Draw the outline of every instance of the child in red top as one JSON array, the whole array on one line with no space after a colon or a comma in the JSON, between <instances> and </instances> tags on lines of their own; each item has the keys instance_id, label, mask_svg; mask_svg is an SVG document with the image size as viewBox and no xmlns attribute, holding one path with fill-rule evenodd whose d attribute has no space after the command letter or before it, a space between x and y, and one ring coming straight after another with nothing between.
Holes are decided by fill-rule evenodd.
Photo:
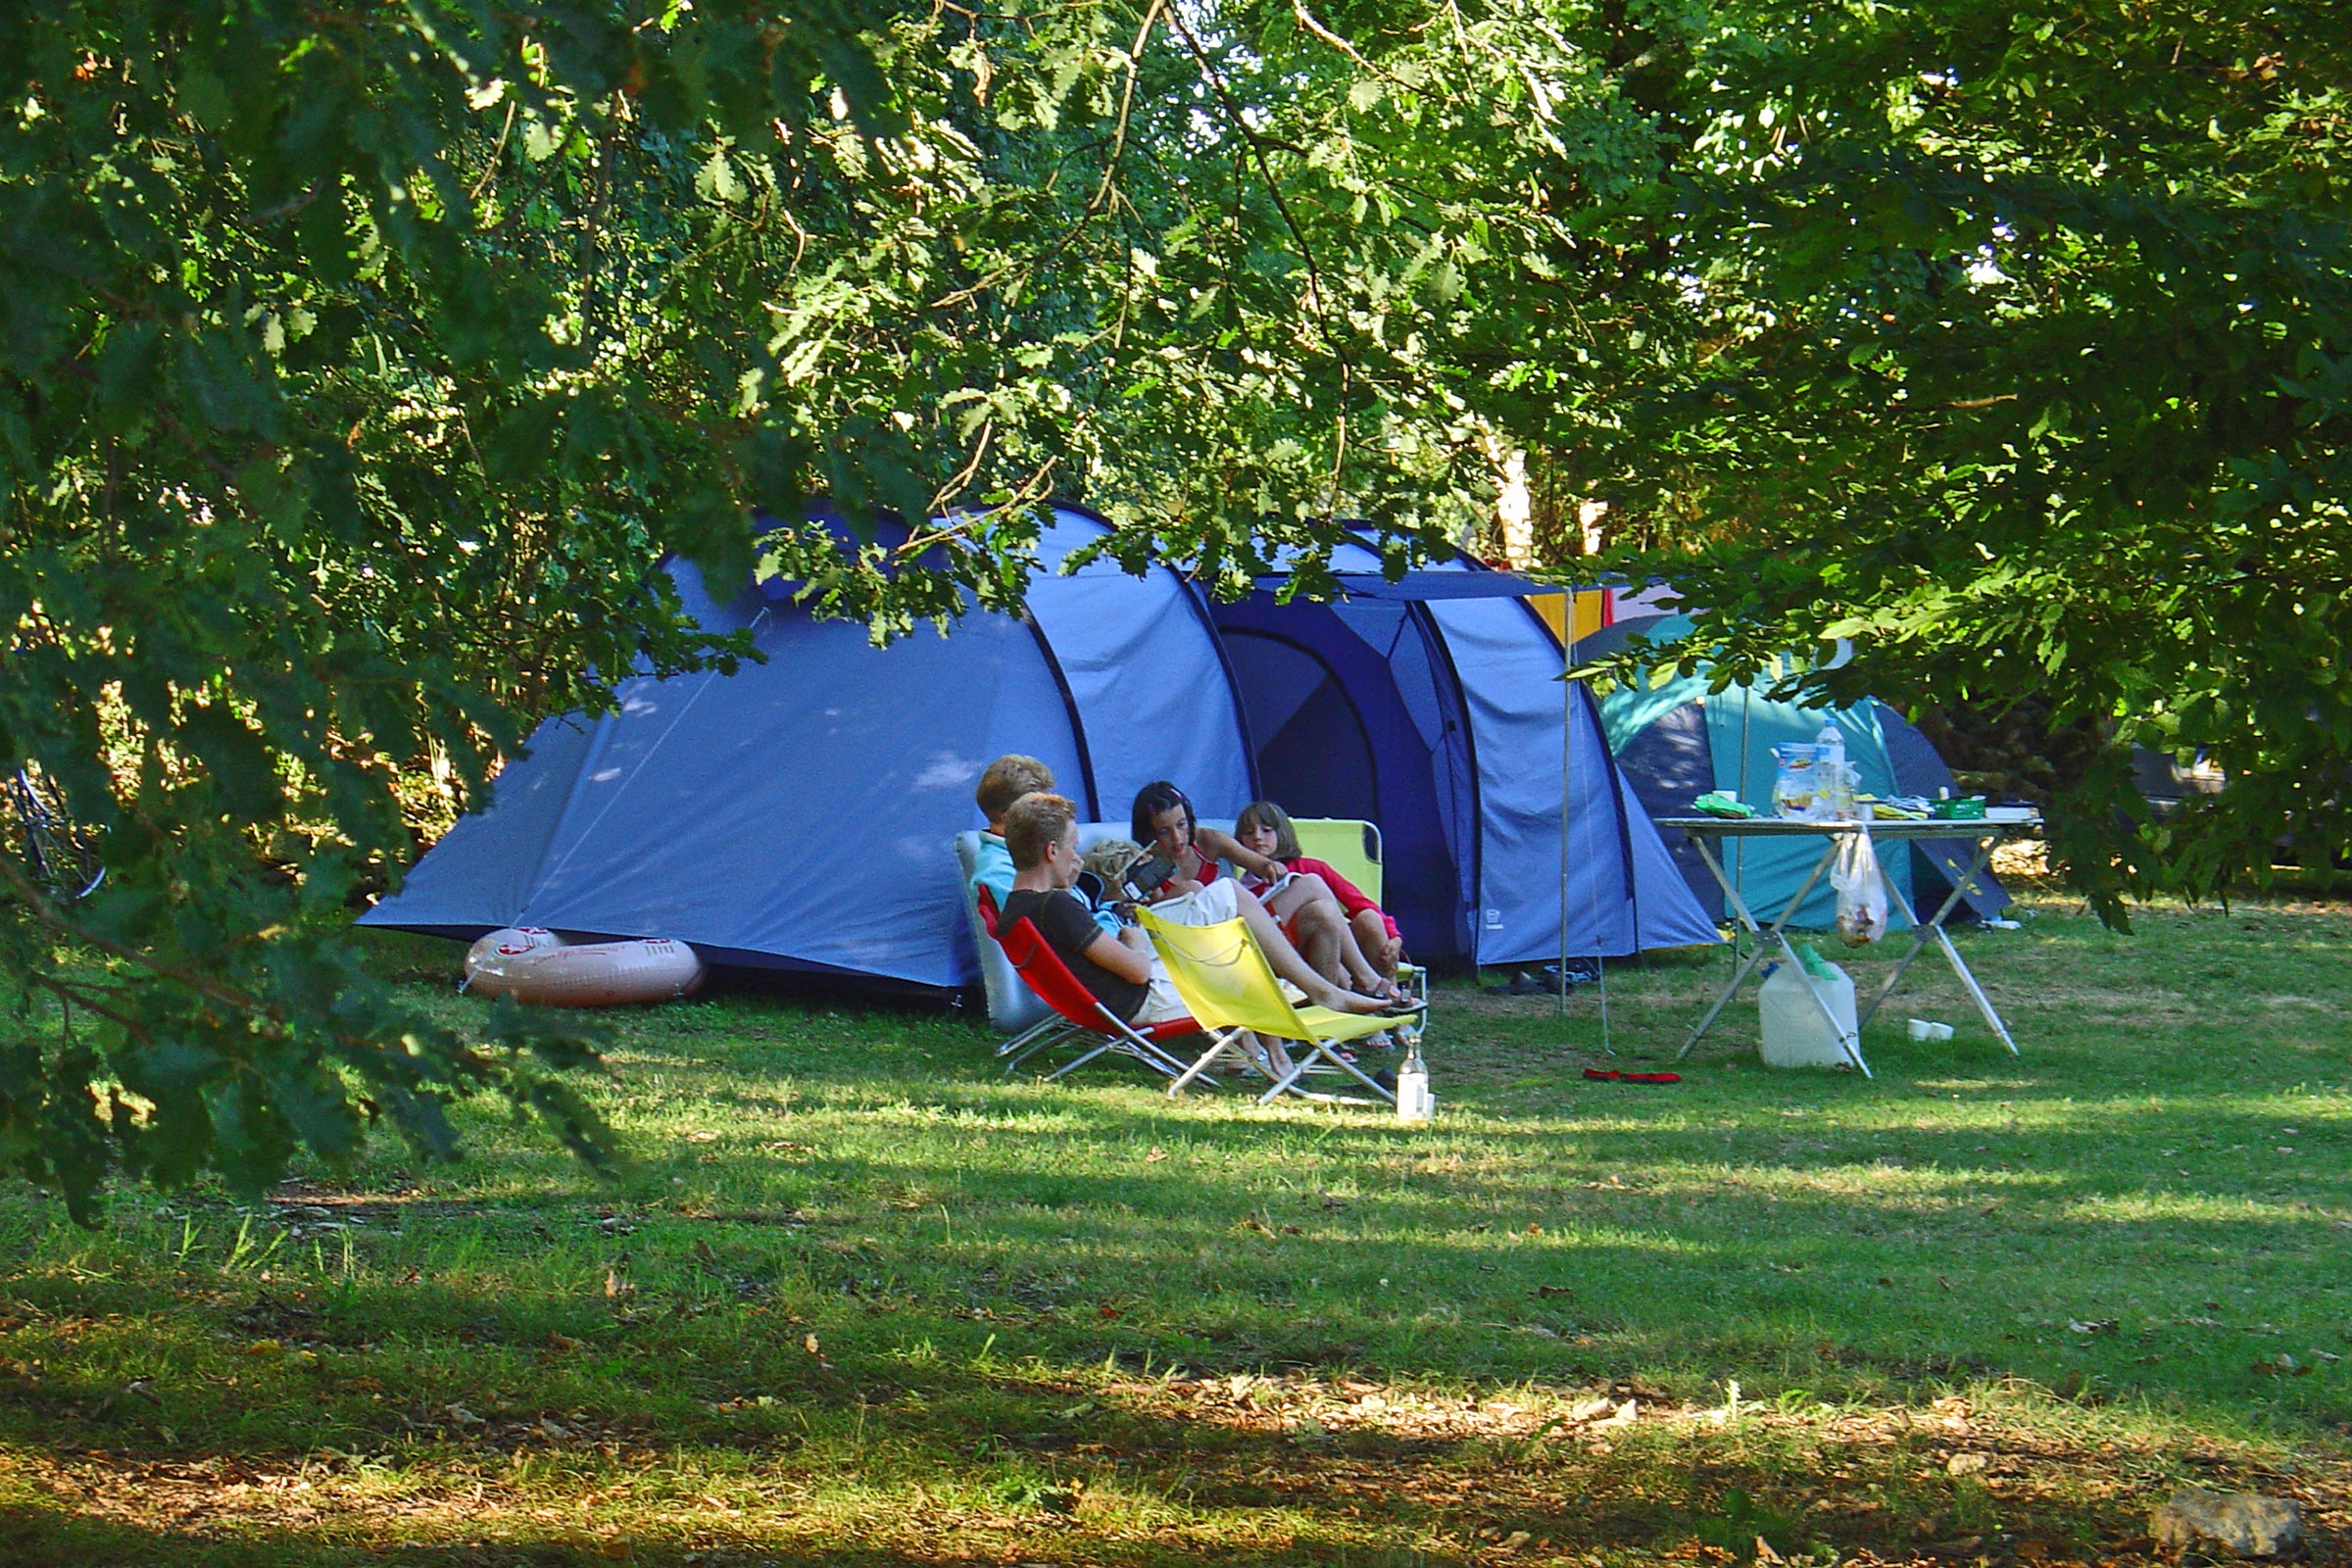
<instances>
[{"instance_id":1,"label":"child in red top","mask_svg":"<svg viewBox=\"0 0 2352 1568\"><path fill-rule=\"evenodd\" d=\"M1254 856L1280 864L1291 876L1319 878L1348 917L1354 944L1382 975L1393 979L1402 956L1401 936L1396 922L1347 877L1326 861L1302 856L1292 820L1282 808L1268 800L1248 805L1236 819L1235 839ZM1245 884L1275 907L1283 879L1254 879L1245 876Z\"/></svg>"}]
</instances>

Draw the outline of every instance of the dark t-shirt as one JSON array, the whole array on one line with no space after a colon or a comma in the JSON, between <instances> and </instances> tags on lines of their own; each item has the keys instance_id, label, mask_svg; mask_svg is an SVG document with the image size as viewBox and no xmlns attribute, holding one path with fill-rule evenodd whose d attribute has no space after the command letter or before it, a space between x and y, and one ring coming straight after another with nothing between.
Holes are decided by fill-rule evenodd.
<instances>
[{"instance_id":1,"label":"dark t-shirt","mask_svg":"<svg viewBox=\"0 0 2352 1568\"><path fill-rule=\"evenodd\" d=\"M1016 889L1003 902L1000 918L1004 927L1023 918L1031 920L1079 982L1120 1019L1131 1019L1142 1006L1149 988L1114 974L1085 956L1085 950L1105 933L1082 901L1069 892Z\"/></svg>"}]
</instances>

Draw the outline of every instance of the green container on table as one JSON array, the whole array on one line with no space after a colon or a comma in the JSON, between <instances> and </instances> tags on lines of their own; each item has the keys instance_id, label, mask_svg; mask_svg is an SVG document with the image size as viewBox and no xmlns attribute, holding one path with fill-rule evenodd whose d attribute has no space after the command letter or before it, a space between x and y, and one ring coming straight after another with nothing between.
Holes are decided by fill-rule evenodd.
<instances>
[{"instance_id":1,"label":"green container on table","mask_svg":"<svg viewBox=\"0 0 2352 1568\"><path fill-rule=\"evenodd\" d=\"M1983 796L1941 799L1931 803L1931 817L1939 820L1984 820L1986 813L1986 803Z\"/></svg>"}]
</instances>

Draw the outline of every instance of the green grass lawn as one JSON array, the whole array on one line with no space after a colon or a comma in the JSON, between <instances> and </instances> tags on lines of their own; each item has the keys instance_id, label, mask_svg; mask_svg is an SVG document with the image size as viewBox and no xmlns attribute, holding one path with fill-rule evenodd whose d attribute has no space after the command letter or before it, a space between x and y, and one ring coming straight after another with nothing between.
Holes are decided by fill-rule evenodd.
<instances>
[{"instance_id":1,"label":"green grass lawn","mask_svg":"<svg viewBox=\"0 0 2352 1568\"><path fill-rule=\"evenodd\" d=\"M610 1183L478 1108L462 1166L423 1167L393 1144L339 1181L315 1172L257 1209L216 1194L122 1195L96 1235L21 1186L0 1190L0 1563L1159 1563L1724 1562L1768 1547L1789 1558L2009 1564L2142 1558L2147 1510L2180 1478L2299 1495L2328 1561L2352 1534L2352 906L2309 903L2148 911L2128 938L2046 901L2023 931L1962 938L2025 1051L2010 1058L1932 959L1864 1039L1878 1076L1769 1073L1755 1061L1752 992L1669 1088L1599 1084L1599 999L1494 999L1464 981L1439 993L1430 1049L1441 1118L1411 1129L1365 1108L1255 1110L1233 1090L1171 1100L1120 1063L1054 1085L1004 1081L970 1021L738 996L615 1014L604 1102L634 1157ZM1664 1066L1727 960L1685 955L1609 975L1617 1065ZM391 941L383 956L443 1007L455 948ZM1905 1040L1907 1015L1956 1023L1951 1043Z\"/></svg>"}]
</instances>

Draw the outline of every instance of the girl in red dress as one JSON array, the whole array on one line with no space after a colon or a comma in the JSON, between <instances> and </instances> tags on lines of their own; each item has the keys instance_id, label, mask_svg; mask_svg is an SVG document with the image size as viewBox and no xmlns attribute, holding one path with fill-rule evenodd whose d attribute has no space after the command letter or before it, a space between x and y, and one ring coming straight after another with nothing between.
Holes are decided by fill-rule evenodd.
<instances>
[{"instance_id":1,"label":"girl in red dress","mask_svg":"<svg viewBox=\"0 0 2352 1568\"><path fill-rule=\"evenodd\" d=\"M1253 858L1273 862L1292 878L1318 880L1347 916L1354 944L1381 975L1393 979L1403 951L1397 924L1378 905L1329 862L1302 855L1292 819L1281 807L1270 801L1257 801L1245 808L1237 819L1235 839ZM1281 894L1270 895L1246 874L1243 881L1279 914Z\"/></svg>"}]
</instances>

